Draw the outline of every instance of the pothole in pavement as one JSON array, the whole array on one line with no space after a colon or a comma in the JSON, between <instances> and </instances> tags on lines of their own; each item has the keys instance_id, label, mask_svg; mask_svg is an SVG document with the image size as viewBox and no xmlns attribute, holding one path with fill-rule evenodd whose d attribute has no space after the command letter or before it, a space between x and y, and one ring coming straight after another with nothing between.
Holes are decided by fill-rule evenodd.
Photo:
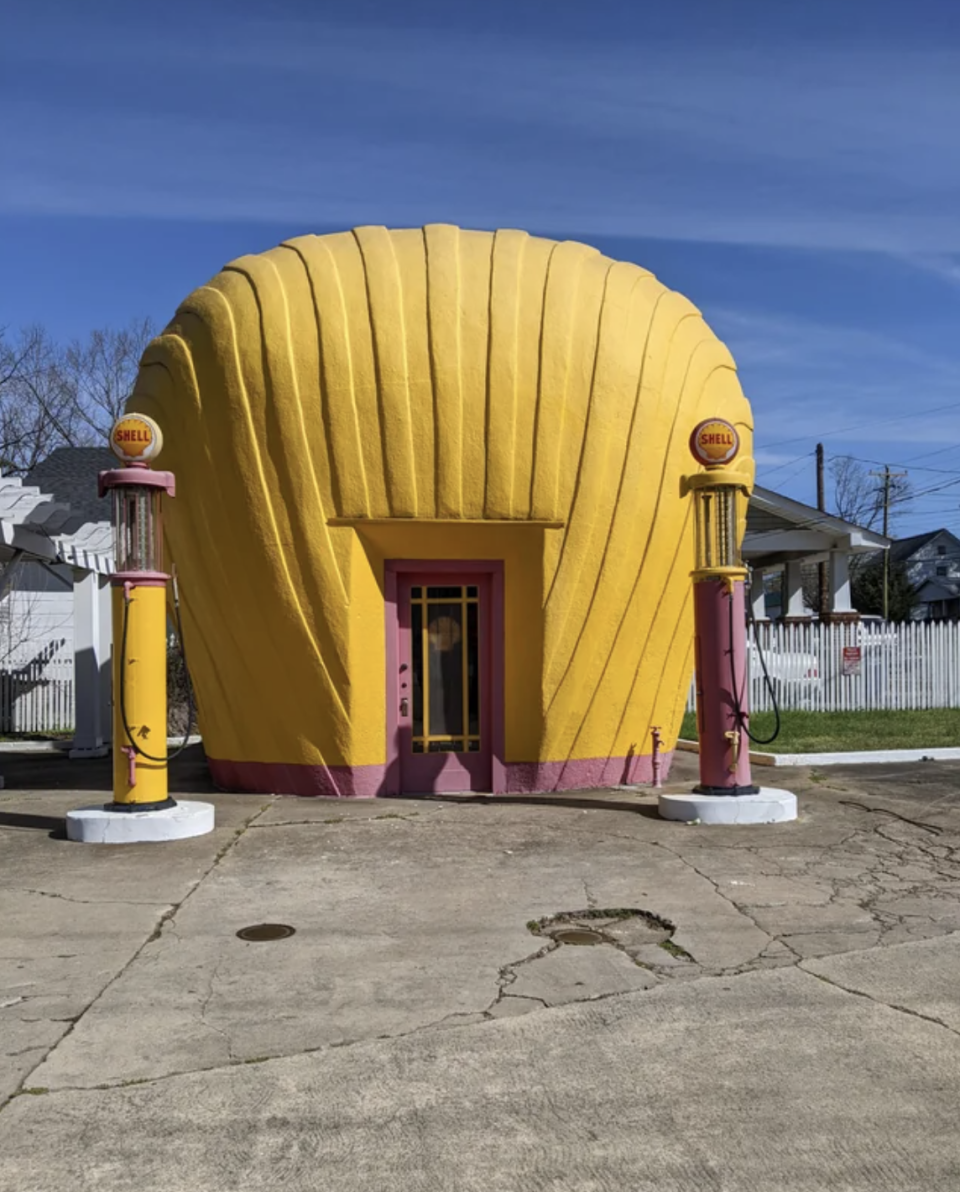
<instances>
[{"instance_id":1,"label":"pothole in pavement","mask_svg":"<svg viewBox=\"0 0 960 1192\"><path fill-rule=\"evenodd\" d=\"M528 922L527 926L531 933L561 946L594 946L606 944L626 953L635 963L644 967L671 968L681 964L693 963L693 957L672 940L676 926L668 920L640 908L591 909L567 911Z\"/></svg>"},{"instance_id":2,"label":"pothole in pavement","mask_svg":"<svg viewBox=\"0 0 960 1192\"><path fill-rule=\"evenodd\" d=\"M499 994L487 1012L493 1018L527 1013L538 1007L549 1007L651 989L666 980L695 978L701 971L694 958L672 940L676 925L639 907L569 910L528 922L527 928L541 944L536 952L501 968L498 980Z\"/></svg>"},{"instance_id":3,"label":"pothole in pavement","mask_svg":"<svg viewBox=\"0 0 960 1192\"><path fill-rule=\"evenodd\" d=\"M602 944L608 942L605 936L596 931L577 927L567 927L555 931L552 936L557 942L565 945L588 946Z\"/></svg>"}]
</instances>

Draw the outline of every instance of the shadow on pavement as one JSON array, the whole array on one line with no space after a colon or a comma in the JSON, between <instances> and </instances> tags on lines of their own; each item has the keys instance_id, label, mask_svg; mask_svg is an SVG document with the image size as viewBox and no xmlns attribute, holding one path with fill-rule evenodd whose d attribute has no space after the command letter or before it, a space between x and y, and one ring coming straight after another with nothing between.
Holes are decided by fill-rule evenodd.
<instances>
[{"instance_id":1,"label":"shadow on pavement","mask_svg":"<svg viewBox=\"0 0 960 1192\"><path fill-rule=\"evenodd\" d=\"M0 773L3 777L5 793L37 791L87 791L101 793L106 796L112 793L112 758L71 759L63 753L23 753L5 752L0 757ZM196 744L189 747L170 764L170 794L189 794L214 793L216 789L211 781L202 745Z\"/></svg>"},{"instance_id":2,"label":"shadow on pavement","mask_svg":"<svg viewBox=\"0 0 960 1192\"><path fill-rule=\"evenodd\" d=\"M598 791L595 796L589 791L580 791L567 794L516 794L490 795L466 793L430 794L404 794L398 797L404 800L466 804L551 806L561 808L585 810L602 810L633 814L655 819L660 817L656 806L608 798L608 791ZM642 788L636 793L654 795L653 788Z\"/></svg>"},{"instance_id":3,"label":"shadow on pavement","mask_svg":"<svg viewBox=\"0 0 960 1192\"><path fill-rule=\"evenodd\" d=\"M65 821L63 816L55 816L37 815L0 811L0 827L21 828L43 830L53 835L65 834Z\"/></svg>"}]
</instances>

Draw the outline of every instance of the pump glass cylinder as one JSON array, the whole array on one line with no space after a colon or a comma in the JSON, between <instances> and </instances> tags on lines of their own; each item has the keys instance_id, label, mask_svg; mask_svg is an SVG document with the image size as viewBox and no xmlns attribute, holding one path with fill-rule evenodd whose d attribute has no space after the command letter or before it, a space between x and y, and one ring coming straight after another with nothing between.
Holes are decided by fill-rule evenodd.
<instances>
[{"instance_id":1,"label":"pump glass cylinder","mask_svg":"<svg viewBox=\"0 0 960 1192\"><path fill-rule=\"evenodd\" d=\"M161 495L158 489L127 485L113 489L116 558L119 572L151 572L162 571L163 556L162 542Z\"/></svg>"},{"instance_id":2,"label":"pump glass cylinder","mask_svg":"<svg viewBox=\"0 0 960 1192\"><path fill-rule=\"evenodd\" d=\"M741 566L737 544L737 488L733 486L718 485L698 490L696 494L696 510L695 525L697 569L735 568Z\"/></svg>"}]
</instances>

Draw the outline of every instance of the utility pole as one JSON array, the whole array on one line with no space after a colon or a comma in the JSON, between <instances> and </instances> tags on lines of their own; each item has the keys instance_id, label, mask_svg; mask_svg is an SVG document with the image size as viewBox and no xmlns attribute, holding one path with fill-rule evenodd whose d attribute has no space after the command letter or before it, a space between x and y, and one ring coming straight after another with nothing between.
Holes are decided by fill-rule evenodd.
<instances>
[{"instance_id":1,"label":"utility pole","mask_svg":"<svg viewBox=\"0 0 960 1192\"><path fill-rule=\"evenodd\" d=\"M829 612L828 606L829 600L828 577L827 562L820 562L818 566L818 596L820 621L826 622ZM817 507L820 512L826 512L825 499L824 466L824 448L822 443L817 443L816 448L817 499Z\"/></svg>"},{"instance_id":2,"label":"utility pole","mask_svg":"<svg viewBox=\"0 0 960 1192\"><path fill-rule=\"evenodd\" d=\"M890 483L893 478L905 477L907 472L891 473L889 465L884 465L883 473L873 472L869 474L883 479L883 527L882 532L884 537L888 536L889 521ZM883 552L883 615L884 621L889 620L889 548Z\"/></svg>"}]
</instances>

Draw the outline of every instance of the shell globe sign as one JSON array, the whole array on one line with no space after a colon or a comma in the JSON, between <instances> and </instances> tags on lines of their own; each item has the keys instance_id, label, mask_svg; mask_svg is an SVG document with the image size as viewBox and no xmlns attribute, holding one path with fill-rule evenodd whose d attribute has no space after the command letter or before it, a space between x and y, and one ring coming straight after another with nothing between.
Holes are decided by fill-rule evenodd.
<instances>
[{"instance_id":1,"label":"shell globe sign","mask_svg":"<svg viewBox=\"0 0 960 1192\"><path fill-rule=\"evenodd\" d=\"M695 459L708 468L722 466L731 462L738 455L740 444L739 434L736 429L729 421L719 418L710 418L699 423L693 430L690 440L690 447Z\"/></svg>"},{"instance_id":2,"label":"shell globe sign","mask_svg":"<svg viewBox=\"0 0 960 1192\"><path fill-rule=\"evenodd\" d=\"M115 455L124 462L130 464L146 464L158 456L163 446L162 433L157 423L149 416L138 414L126 414L116 421L110 433L110 445Z\"/></svg>"}]
</instances>

